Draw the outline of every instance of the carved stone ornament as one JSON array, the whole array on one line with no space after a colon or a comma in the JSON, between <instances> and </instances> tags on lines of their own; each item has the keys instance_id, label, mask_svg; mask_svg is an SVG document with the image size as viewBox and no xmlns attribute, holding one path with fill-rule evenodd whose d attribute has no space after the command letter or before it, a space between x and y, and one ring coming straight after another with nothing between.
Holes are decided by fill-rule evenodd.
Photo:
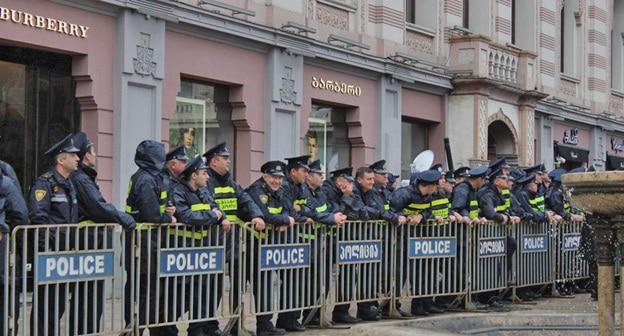
<instances>
[{"instance_id":1,"label":"carved stone ornament","mask_svg":"<svg viewBox=\"0 0 624 336\"><path fill-rule=\"evenodd\" d=\"M140 33L140 40L137 46L137 57L133 59L134 71L138 74L142 76L153 76L156 69L156 64L153 60L154 56L154 49L150 47L150 43L151 35L146 33Z\"/></svg>"}]
</instances>

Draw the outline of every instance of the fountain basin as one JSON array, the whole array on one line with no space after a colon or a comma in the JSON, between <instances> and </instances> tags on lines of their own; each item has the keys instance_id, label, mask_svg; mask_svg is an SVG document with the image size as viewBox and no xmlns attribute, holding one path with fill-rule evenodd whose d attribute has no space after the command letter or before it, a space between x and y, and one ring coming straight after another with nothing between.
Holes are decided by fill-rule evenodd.
<instances>
[{"instance_id":1,"label":"fountain basin","mask_svg":"<svg viewBox=\"0 0 624 336\"><path fill-rule=\"evenodd\" d=\"M603 216L609 218L624 214L624 171L609 171L605 172L593 172L564 174L562 177L562 184L564 189L570 196L570 201L572 206L597 216Z\"/></svg>"}]
</instances>

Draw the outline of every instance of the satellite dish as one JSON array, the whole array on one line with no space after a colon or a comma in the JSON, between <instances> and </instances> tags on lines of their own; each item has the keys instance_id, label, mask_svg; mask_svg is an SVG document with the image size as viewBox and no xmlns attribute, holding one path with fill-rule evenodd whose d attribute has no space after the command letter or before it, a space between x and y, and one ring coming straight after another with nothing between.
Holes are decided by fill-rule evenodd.
<instances>
[{"instance_id":1,"label":"satellite dish","mask_svg":"<svg viewBox=\"0 0 624 336\"><path fill-rule=\"evenodd\" d=\"M425 150L416 156L411 165L410 165L412 173L419 173L428 170L431 166L434 160L434 153L430 150Z\"/></svg>"}]
</instances>

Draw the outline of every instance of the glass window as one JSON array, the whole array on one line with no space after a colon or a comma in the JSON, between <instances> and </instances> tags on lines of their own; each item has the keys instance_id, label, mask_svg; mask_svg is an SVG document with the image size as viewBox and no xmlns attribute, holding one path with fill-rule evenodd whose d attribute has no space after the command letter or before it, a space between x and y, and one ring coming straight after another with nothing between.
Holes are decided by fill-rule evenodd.
<instances>
[{"instance_id":1,"label":"glass window","mask_svg":"<svg viewBox=\"0 0 624 336\"><path fill-rule=\"evenodd\" d=\"M13 166L25 192L27 192L34 178L50 168L53 159L42 154L52 145L69 133L80 130L80 114L75 97L75 84L71 75L71 57L29 49L0 46L0 159L7 162Z\"/></svg>"},{"instance_id":2,"label":"glass window","mask_svg":"<svg viewBox=\"0 0 624 336\"><path fill-rule=\"evenodd\" d=\"M401 137L402 135L401 148L401 179L409 179L411 172L411 168L410 166L416 156L420 153L428 148L428 126L426 123L422 123L409 120L403 120L402 125L402 130Z\"/></svg>"},{"instance_id":3,"label":"glass window","mask_svg":"<svg viewBox=\"0 0 624 336\"><path fill-rule=\"evenodd\" d=\"M306 149L312 160L320 159L323 170L327 173L337 169L349 166L351 161L350 157L351 149L346 122L346 111L342 108L313 104L311 113L308 120L309 124L309 128L306 134Z\"/></svg>"},{"instance_id":4,"label":"glass window","mask_svg":"<svg viewBox=\"0 0 624 336\"><path fill-rule=\"evenodd\" d=\"M204 83L182 79L180 92L176 98L176 111L170 121L169 139L170 147L185 146L187 156L192 157L203 154L207 150L221 142L227 142L231 152L234 145L234 128L231 119L231 108L229 102L229 88L225 86Z\"/></svg>"}]
</instances>

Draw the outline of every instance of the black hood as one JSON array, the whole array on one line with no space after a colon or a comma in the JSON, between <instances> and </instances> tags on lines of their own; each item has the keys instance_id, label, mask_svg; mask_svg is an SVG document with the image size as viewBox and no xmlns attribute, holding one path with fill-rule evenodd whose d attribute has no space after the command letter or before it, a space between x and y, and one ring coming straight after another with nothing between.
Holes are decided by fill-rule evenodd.
<instances>
[{"instance_id":1,"label":"black hood","mask_svg":"<svg viewBox=\"0 0 624 336\"><path fill-rule=\"evenodd\" d=\"M153 140L143 140L137 147L135 158L135 163L141 168L155 175L162 171L165 163L165 158L166 154L165 151L164 144Z\"/></svg>"}]
</instances>

